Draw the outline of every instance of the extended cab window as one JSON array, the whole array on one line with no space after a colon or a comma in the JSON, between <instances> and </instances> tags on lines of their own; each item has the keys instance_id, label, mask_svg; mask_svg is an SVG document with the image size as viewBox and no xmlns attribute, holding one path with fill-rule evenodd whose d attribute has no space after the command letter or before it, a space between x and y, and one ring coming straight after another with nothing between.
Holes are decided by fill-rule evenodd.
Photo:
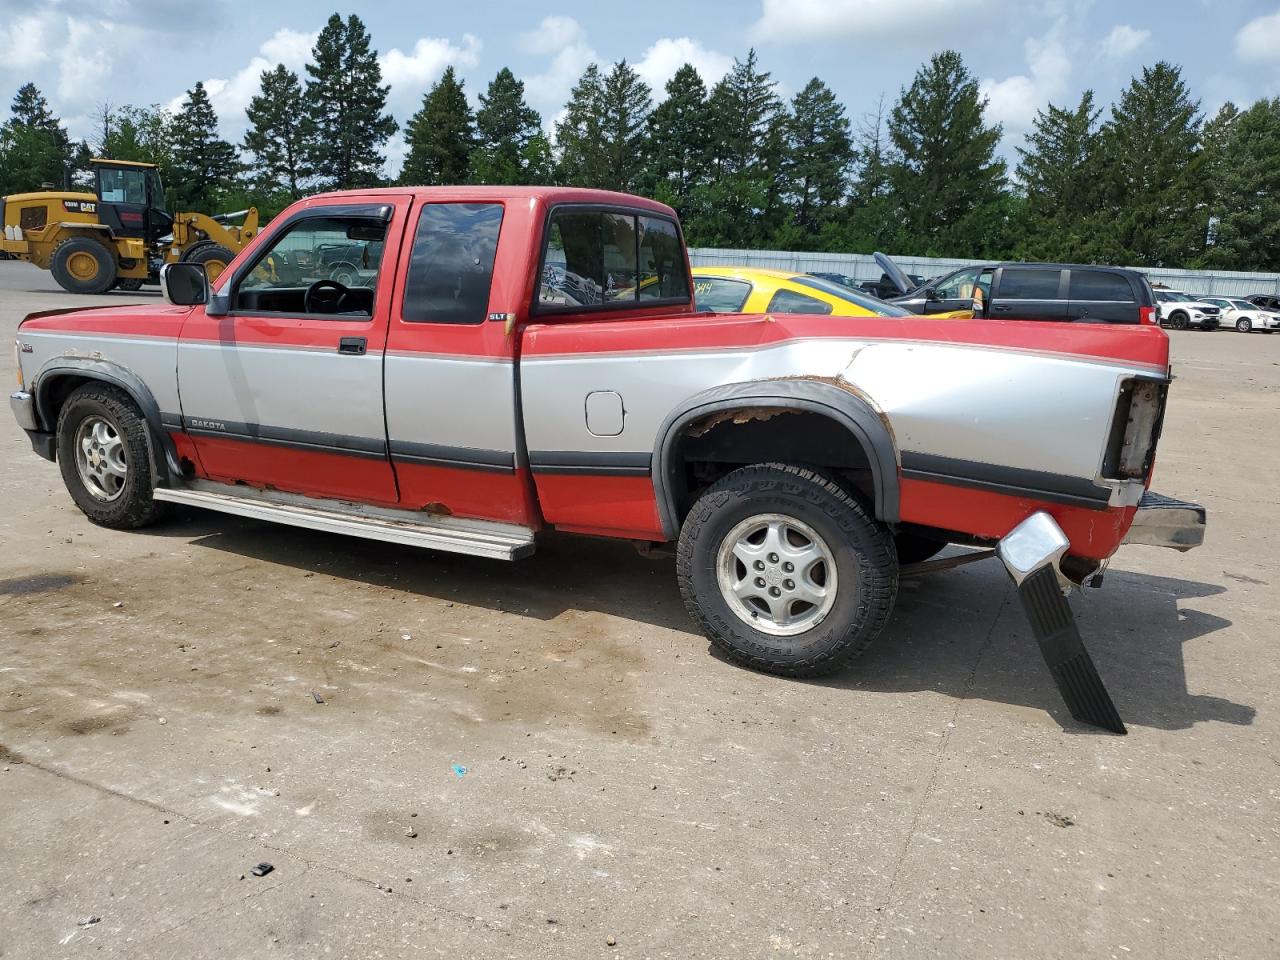
<instances>
[{"instance_id":1,"label":"extended cab window","mask_svg":"<svg viewBox=\"0 0 1280 960\"><path fill-rule=\"evenodd\" d=\"M1121 275L1100 271L1072 269L1069 283L1069 299L1073 301L1117 302L1134 302L1134 296L1128 280Z\"/></svg>"},{"instance_id":2,"label":"extended cab window","mask_svg":"<svg viewBox=\"0 0 1280 960\"><path fill-rule=\"evenodd\" d=\"M689 291L683 251L675 224L663 218L622 212L561 208L552 213L543 254L543 268L538 298L539 306L550 308L604 307L627 304L634 305L643 300L654 302L688 302Z\"/></svg>"},{"instance_id":3,"label":"extended cab window","mask_svg":"<svg viewBox=\"0 0 1280 960\"><path fill-rule=\"evenodd\" d=\"M796 314L817 314L828 315L832 313L833 307L829 304L815 298L780 288L773 296L766 309L769 313Z\"/></svg>"},{"instance_id":4,"label":"extended cab window","mask_svg":"<svg viewBox=\"0 0 1280 960\"><path fill-rule=\"evenodd\" d=\"M1020 269L1004 268L1000 282L999 295L1001 299L1020 299L1053 300L1058 299L1061 271L1052 269Z\"/></svg>"},{"instance_id":5,"label":"extended cab window","mask_svg":"<svg viewBox=\"0 0 1280 960\"><path fill-rule=\"evenodd\" d=\"M697 277L694 284L696 305L699 310L721 313L736 313L741 311L751 291L751 285L744 281L721 278Z\"/></svg>"},{"instance_id":6,"label":"extended cab window","mask_svg":"<svg viewBox=\"0 0 1280 960\"><path fill-rule=\"evenodd\" d=\"M486 320L495 257L504 208L499 204L440 203L423 207L414 240L405 291L402 316L405 321L461 324L478 324Z\"/></svg>"},{"instance_id":7,"label":"extended cab window","mask_svg":"<svg viewBox=\"0 0 1280 960\"><path fill-rule=\"evenodd\" d=\"M372 316L376 283L382 260L387 223L370 216L305 217L288 226L242 278L233 293L232 308L233 312L326 315L361 318Z\"/></svg>"}]
</instances>

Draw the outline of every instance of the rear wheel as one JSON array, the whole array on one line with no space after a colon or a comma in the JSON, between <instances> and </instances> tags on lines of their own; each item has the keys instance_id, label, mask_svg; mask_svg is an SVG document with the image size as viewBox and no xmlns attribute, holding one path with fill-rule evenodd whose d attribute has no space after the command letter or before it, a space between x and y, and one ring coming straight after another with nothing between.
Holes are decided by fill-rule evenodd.
<instances>
[{"instance_id":1,"label":"rear wheel","mask_svg":"<svg viewBox=\"0 0 1280 960\"><path fill-rule=\"evenodd\" d=\"M116 388L102 383L90 383L75 389L63 405L57 424L58 461L65 484L74 501L93 523L116 529L131 529L150 524L162 515L164 505L152 499L152 466L147 423L130 397Z\"/></svg>"},{"instance_id":2,"label":"rear wheel","mask_svg":"<svg viewBox=\"0 0 1280 960\"><path fill-rule=\"evenodd\" d=\"M874 519L866 507L833 479L795 465L773 463L744 467L725 476L700 497L682 526L677 553L677 576L686 607L712 643L734 661L754 669L790 676L817 676L837 671L861 653L879 635L892 610L898 584L898 562L889 531Z\"/></svg>"},{"instance_id":3,"label":"rear wheel","mask_svg":"<svg viewBox=\"0 0 1280 960\"><path fill-rule=\"evenodd\" d=\"M211 283L217 280L220 275L235 257L235 252L219 244L207 244L198 248L185 258L189 262L203 264L209 279Z\"/></svg>"},{"instance_id":4,"label":"rear wheel","mask_svg":"<svg viewBox=\"0 0 1280 960\"><path fill-rule=\"evenodd\" d=\"M1249 333L1252 329L1252 321L1247 317L1241 317L1236 322L1235 327L1238 332L1245 333Z\"/></svg>"},{"instance_id":5,"label":"rear wheel","mask_svg":"<svg viewBox=\"0 0 1280 960\"><path fill-rule=\"evenodd\" d=\"M85 237L72 237L59 244L52 256L50 266L54 279L68 292L83 294L101 294L109 290L116 282L116 267L114 255L101 242Z\"/></svg>"}]
</instances>

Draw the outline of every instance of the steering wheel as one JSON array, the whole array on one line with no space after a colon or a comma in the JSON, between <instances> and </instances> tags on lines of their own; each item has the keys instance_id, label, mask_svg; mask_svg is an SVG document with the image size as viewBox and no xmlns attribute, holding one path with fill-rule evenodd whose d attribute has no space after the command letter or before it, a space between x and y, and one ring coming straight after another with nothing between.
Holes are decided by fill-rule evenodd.
<instances>
[{"instance_id":1,"label":"steering wheel","mask_svg":"<svg viewBox=\"0 0 1280 960\"><path fill-rule=\"evenodd\" d=\"M326 290L336 291L336 295L332 300L333 312L337 312L350 292L349 288L340 282L330 279L322 279L310 284L304 295L304 312L309 314L317 311L313 310L313 299L317 293Z\"/></svg>"}]
</instances>

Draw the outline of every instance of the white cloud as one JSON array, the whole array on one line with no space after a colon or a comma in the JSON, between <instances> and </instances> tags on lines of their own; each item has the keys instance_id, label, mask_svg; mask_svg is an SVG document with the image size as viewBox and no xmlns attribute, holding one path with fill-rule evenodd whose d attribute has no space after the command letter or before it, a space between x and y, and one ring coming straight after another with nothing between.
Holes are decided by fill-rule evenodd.
<instances>
[{"instance_id":1,"label":"white cloud","mask_svg":"<svg viewBox=\"0 0 1280 960\"><path fill-rule=\"evenodd\" d=\"M870 39L909 35L915 37L958 23L979 24L972 16L978 8L989 5L992 0L762 0L762 15L750 28L750 38L759 43L846 39L852 36Z\"/></svg>"},{"instance_id":2,"label":"white cloud","mask_svg":"<svg viewBox=\"0 0 1280 960\"><path fill-rule=\"evenodd\" d=\"M1123 59L1131 55L1144 45L1151 38L1151 31L1146 29L1138 29L1122 24L1114 27L1102 44L1102 54L1106 57L1114 59Z\"/></svg>"},{"instance_id":3,"label":"white cloud","mask_svg":"<svg viewBox=\"0 0 1280 960\"><path fill-rule=\"evenodd\" d=\"M1236 54L1241 58L1250 61L1270 63L1274 61L1277 48L1280 43L1280 11L1272 14L1258 17L1248 23L1237 32L1235 39Z\"/></svg>"},{"instance_id":4,"label":"white cloud","mask_svg":"<svg viewBox=\"0 0 1280 960\"><path fill-rule=\"evenodd\" d=\"M107 21L91 22L67 18L67 38L61 49L59 60L58 97L65 102L85 102L102 97L105 82L112 72L110 42L115 26Z\"/></svg>"},{"instance_id":5,"label":"white cloud","mask_svg":"<svg viewBox=\"0 0 1280 960\"><path fill-rule=\"evenodd\" d=\"M599 57L588 41L586 32L575 19L563 16L550 16L543 19L536 29L522 34L517 39L518 47L528 53L552 57L545 70L524 76L526 99L543 117L544 127L551 131L557 118L561 115L572 88L588 65L599 61Z\"/></svg>"},{"instance_id":6,"label":"white cloud","mask_svg":"<svg viewBox=\"0 0 1280 960\"><path fill-rule=\"evenodd\" d=\"M714 84L732 68L733 57L707 49L699 42L687 37L660 39L650 46L634 66L637 72L653 90L656 101L665 98L664 86L682 65L689 63L694 66L708 87Z\"/></svg>"},{"instance_id":7,"label":"white cloud","mask_svg":"<svg viewBox=\"0 0 1280 960\"><path fill-rule=\"evenodd\" d=\"M583 27L572 17L560 15L546 16L534 30L523 32L517 38L517 47L527 53L538 55L554 55L567 48L586 43L586 33Z\"/></svg>"},{"instance_id":8,"label":"white cloud","mask_svg":"<svg viewBox=\"0 0 1280 960\"><path fill-rule=\"evenodd\" d=\"M47 60L51 38L46 37L46 21L38 16L25 16L14 19L6 25L0 25L0 62L5 69L13 71L28 70Z\"/></svg>"},{"instance_id":9,"label":"white cloud","mask_svg":"<svg viewBox=\"0 0 1280 960\"><path fill-rule=\"evenodd\" d=\"M482 44L479 38L469 33L463 35L461 47L444 38L424 37L418 39L408 54L395 47L380 57L384 83L391 84L393 97L398 89L410 99L417 101L441 75L447 66L475 67L478 63Z\"/></svg>"},{"instance_id":10,"label":"white cloud","mask_svg":"<svg viewBox=\"0 0 1280 960\"><path fill-rule=\"evenodd\" d=\"M1021 133L1030 129L1036 113L1051 101L1066 92L1073 62L1059 37L1064 21L1059 21L1045 38L1027 38L1024 44L1028 66L1028 74L1014 75L1003 80L983 79L979 84L981 93L988 98L987 119L1003 123L1006 133Z\"/></svg>"}]
</instances>

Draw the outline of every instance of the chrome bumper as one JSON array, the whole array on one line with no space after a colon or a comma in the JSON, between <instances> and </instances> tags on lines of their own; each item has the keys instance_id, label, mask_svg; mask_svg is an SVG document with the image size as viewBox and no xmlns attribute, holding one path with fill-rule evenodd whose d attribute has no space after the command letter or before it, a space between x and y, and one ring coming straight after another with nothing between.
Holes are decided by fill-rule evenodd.
<instances>
[{"instance_id":1,"label":"chrome bumper","mask_svg":"<svg viewBox=\"0 0 1280 960\"><path fill-rule=\"evenodd\" d=\"M31 394L25 391L16 391L9 396L11 410L20 427L25 431L31 432L39 430L37 425L34 398Z\"/></svg>"},{"instance_id":2,"label":"chrome bumper","mask_svg":"<svg viewBox=\"0 0 1280 960\"><path fill-rule=\"evenodd\" d=\"M1185 552L1203 543L1206 520L1206 512L1204 507L1193 502L1183 501L1148 491L1143 494L1139 503L1130 529L1123 542L1127 544L1139 544L1166 547Z\"/></svg>"}]
</instances>

